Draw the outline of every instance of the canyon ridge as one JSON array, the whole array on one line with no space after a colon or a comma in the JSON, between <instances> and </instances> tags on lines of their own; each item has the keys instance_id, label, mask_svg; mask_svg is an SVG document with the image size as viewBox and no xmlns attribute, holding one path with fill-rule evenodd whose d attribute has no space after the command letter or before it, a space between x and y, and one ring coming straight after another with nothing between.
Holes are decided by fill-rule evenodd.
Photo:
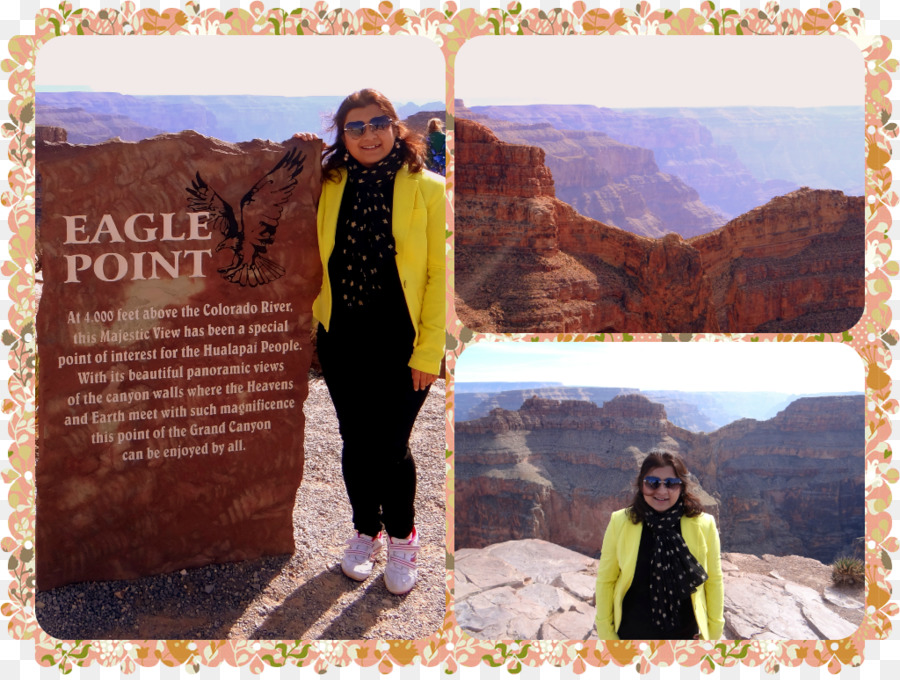
<instances>
[{"instance_id":1,"label":"canyon ridge","mask_svg":"<svg viewBox=\"0 0 900 680\"><path fill-rule=\"evenodd\" d=\"M705 510L717 519L724 551L763 555L797 555L829 563L837 556L855 551L864 532L864 395L798 398L770 420L744 418L708 434L688 431L669 422L664 407L636 393L613 397L601 407L586 401L529 398L517 411L496 408L487 416L455 425L455 548L478 548L506 541L533 538L543 539L596 558L611 513L630 504L640 461L653 449L679 452L692 474Z\"/></svg>"},{"instance_id":2,"label":"canyon ridge","mask_svg":"<svg viewBox=\"0 0 900 680\"><path fill-rule=\"evenodd\" d=\"M660 172L675 176L698 193L704 204L731 219L765 203L771 196L787 194L803 186L838 189L850 195L864 194L864 161L856 145L857 134L864 124L863 106L795 107L762 106L700 107L679 107L644 109L613 109L591 105L553 104L467 106L456 99L456 117L475 120L488 126L504 141L541 146L548 154L548 164L557 180L557 197L569 203L561 188L568 182L557 175L552 147L545 145L539 137L529 139L529 130L550 127L567 136L579 130L583 135L598 135L652 156ZM573 155L595 158L590 148L578 149L573 146L564 158L575 161ZM575 205L581 214L607 221ZM517 140L506 131L514 129L523 137ZM614 222L616 226L628 230L627 226Z\"/></svg>"},{"instance_id":3,"label":"canyon ridge","mask_svg":"<svg viewBox=\"0 0 900 680\"><path fill-rule=\"evenodd\" d=\"M719 229L687 239L672 232L658 239L633 234L582 215L556 197L554 180L541 148L501 142L487 126L465 119L456 119L455 277L456 315L470 329L481 332L842 332L856 324L864 309L864 198L848 196L839 191L801 188L733 219Z\"/></svg>"},{"instance_id":4,"label":"canyon ridge","mask_svg":"<svg viewBox=\"0 0 900 680\"><path fill-rule=\"evenodd\" d=\"M454 391L455 421L459 422L487 416L495 407L515 411L530 397L559 400L591 401L599 407L616 396L627 394L642 394L649 399L664 406L670 423L694 432L711 432L742 418L768 420L801 396L841 396L847 393L790 394L783 392L737 391L654 390L633 388L566 385L555 383L461 382L457 380Z\"/></svg>"}]
</instances>

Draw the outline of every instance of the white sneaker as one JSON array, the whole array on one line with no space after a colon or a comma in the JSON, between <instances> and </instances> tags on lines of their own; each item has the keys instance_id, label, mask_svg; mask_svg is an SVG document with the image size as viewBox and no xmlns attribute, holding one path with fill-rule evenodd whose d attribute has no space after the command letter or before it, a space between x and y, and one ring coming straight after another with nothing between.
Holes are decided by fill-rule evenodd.
<instances>
[{"instance_id":1,"label":"white sneaker","mask_svg":"<svg viewBox=\"0 0 900 680\"><path fill-rule=\"evenodd\" d=\"M341 565L343 573L348 577L357 581L364 581L370 576L374 565L374 559L383 546L382 532L373 537L356 532L356 535L347 541L348 546L345 550Z\"/></svg>"},{"instance_id":2,"label":"white sneaker","mask_svg":"<svg viewBox=\"0 0 900 680\"><path fill-rule=\"evenodd\" d=\"M412 533L407 539L394 539L388 535L387 556L387 563L384 574L385 585L389 592L396 595L401 595L410 591L415 585L417 578L417 567L416 558L420 547L416 529L414 527Z\"/></svg>"}]
</instances>

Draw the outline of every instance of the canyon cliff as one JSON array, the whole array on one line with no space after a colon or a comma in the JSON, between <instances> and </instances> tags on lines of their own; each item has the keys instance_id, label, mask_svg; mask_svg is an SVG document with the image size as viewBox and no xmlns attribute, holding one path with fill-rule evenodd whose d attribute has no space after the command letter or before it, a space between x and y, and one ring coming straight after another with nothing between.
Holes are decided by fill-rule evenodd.
<instances>
[{"instance_id":1,"label":"canyon cliff","mask_svg":"<svg viewBox=\"0 0 900 680\"><path fill-rule=\"evenodd\" d=\"M637 471L646 453L655 448L676 452L686 460L705 510L717 518L724 550L757 554L800 555L828 562L841 552L852 550L857 538L864 535L864 396L801 398L767 421L743 419L709 434L693 433L669 423L664 406L635 393L616 397L600 407L590 402L528 398L516 412L497 408L485 417L456 424L455 442L456 548L477 548L512 539L539 538L597 557L610 513L631 503Z\"/></svg>"},{"instance_id":2,"label":"canyon cliff","mask_svg":"<svg viewBox=\"0 0 900 680\"><path fill-rule=\"evenodd\" d=\"M801 189L743 215L717 230L686 240L671 232L659 240L638 236L583 216L555 196L553 179L541 148L503 143L485 126L470 120L456 119L456 153L455 254L457 315L467 327L484 332L839 332L854 325L864 309L864 199L844 196L841 192Z\"/></svg>"},{"instance_id":3,"label":"canyon cliff","mask_svg":"<svg viewBox=\"0 0 900 680\"><path fill-rule=\"evenodd\" d=\"M850 552L864 534L864 473L865 423L864 396L799 398L773 418L762 422L750 419L737 421L702 438L694 454L697 460L694 471L719 501L720 532L728 536L727 549L748 552L750 546L775 554L795 554L829 562L841 551Z\"/></svg>"},{"instance_id":4,"label":"canyon cliff","mask_svg":"<svg viewBox=\"0 0 900 680\"><path fill-rule=\"evenodd\" d=\"M730 147L749 172L764 185L795 185L778 193L785 193L802 185L840 189L848 194L861 195L864 191L864 159L857 143L865 125L863 104L853 106L805 107L719 107L656 109L652 111L631 109L618 111L630 117L653 117L657 122L642 125L641 135L654 128L665 130L664 121L671 118L692 119L710 132L712 143L717 148ZM679 149L659 135L651 144L663 158L660 163L670 173L677 166ZM698 174L709 176L709 171L703 172L701 163L682 163ZM621 126L623 137L636 132L626 126ZM672 146L667 151L662 150L665 144Z\"/></svg>"},{"instance_id":5,"label":"canyon cliff","mask_svg":"<svg viewBox=\"0 0 900 680\"><path fill-rule=\"evenodd\" d=\"M68 142L75 144L93 144L117 137L126 141L137 141L166 132L176 133L185 130L193 130L204 135L235 143L253 139L281 140L290 138L295 132L308 131L324 136L326 121L322 118L337 110L343 96L309 96L305 97L204 95L148 95L134 96L111 92L68 91L64 92L37 92L36 97L37 124L64 127L68 132ZM443 102L433 102L423 105L394 102L399 118L405 118L421 111L439 111L442 118L445 114Z\"/></svg>"},{"instance_id":6,"label":"canyon cliff","mask_svg":"<svg viewBox=\"0 0 900 680\"><path fill-rule=\"evenodd\" d=\"M495 134L504 142L537 146L545 151L545 161L553 176L556 197L575 208L580 214L636 234L656 238L673 231L686 238L706 233L724 224L727 217L703 204L697 192L676 176L662 172L657 165L652 150L623 144L600 132L577 130L560 131L547 124L523 124L485 120Z\"/></svg>"},{"instance_id":7,"label":"canyon cliff","mask_svg":"<svg viewBox=\"0 0 900 680\"><path fill-rule=\"evenodd\" d=\"M454 395L455 417L457 422L475 419L488 415L495 408L517 410L527 398L537 396L545 399L590 401L600 406L617 396L629 393L639 393L665 407L669 419L673 424L691 431L711 432L741 418L770 419L800 396L779 392L757 392L716 391L692 392L680 390L640 390L632 388L588 386L540 385L517 388L515 383L482 383L470 384L457 381ZM815 394L802 396L840 396L835 394Z\"/></svg>"},{"instance_id":8,"label":"canyon cliff","mask_svg":"<svg viewBox=\"0 0 900 680\"><path fill-rule=\"evenodd\" d=\"M462 117L473 118L493 127L493 121L549 125L557 129L601 132L624 144L636 146L652 151L661 172L676 176L695 189L705 204L729 217L740 215L777 195L789 193L802 186L835 188L856 195L863 194L864 166L863 152L855 146L864 125L863 107L757 107L638 109L610 109L587 105L512 105L463 107Z\"/></svg>"},{"instance_id":9,"label":"canyon cliff","mask_svg":"<svg viewBox=\"0 0 900 680\"><path fill-rule=\"evenodd\" d=\"M156 136L165 132L160 128L139 123L123 115L112 113L91 112L75 107L42 107L39 112L40 127L61 128L67 130L67 141L79 144L95 144L113 139L125 141L137 141Z\"/></svg>"},{"instance_id":10,"label":"canyon cliff","mask_svg":"<svg viewBox=\"0 0 900 680\"><path fill-rule=\"evenodd\" d=\"M239 142L256 138L275 140L289 139L293 133L306 130L319 133L322 123L320 115L322 110L336 110L341 97L289 97L257 96L253 97L173 95L135 96L111 92L73 92L39 92L36 98L37 124L61 126L67 129L70 143L81 144L97 143L117 136L126 141L136 141L165 132L178 132L189 129L224 141Z\"/></svg>"}]
</instances>

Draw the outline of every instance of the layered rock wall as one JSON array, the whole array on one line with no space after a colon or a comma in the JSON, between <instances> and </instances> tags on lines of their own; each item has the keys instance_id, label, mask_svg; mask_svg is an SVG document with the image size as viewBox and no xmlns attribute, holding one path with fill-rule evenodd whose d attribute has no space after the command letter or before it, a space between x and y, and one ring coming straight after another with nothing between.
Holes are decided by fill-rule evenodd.
<instances>
[{"instance_id":1,"label":"layered rock wall","mask_svg":"<svg viewBox=\"0 0 900 680\"><path fill-rule=\"evenodd\" d=\"M862 197L849 197L838 191L814 191L806 188L782 196L733 220L719 230L688 241L700 253L711 288L713 304L720 327L772 330L774 320L780 320L777 330L791 331L808 330L818 327L840 328L840 324L856 320L863 308L864 203Z\"/></svg>"},{"instance_id":2,"label":"layered rock wall","mask_svg":"<svg viewBox=\"0 0 900 680\"><path fill-rule=\"evenodd\" d=\"M863 396L798 399L774 418L763 422L744 420L709 434L709 463L704 482L720 501L723 532L728 534L733 545L761 545L774 554L798 554L829 562L842 549L851 550L856 540L864 535L863 511L865 426Z\"/></svg>"},{"instance_id":3,"label":"layered rock wall","mask_svg":"<svg viewBox=\"0 0 900 680\"><path fill-rule=\"evenodd\" d=\"M64 128L55 126L42 126L36 126L35 133L35 140L37 144L41 144L49 142L60 143L67 141L67 132Z\"/></svg>"},{"instance_id":4,"label":"layered rock wall","mask_svg":"<svg viewBox=\"0 0 900 680\"><path fill-rule=\"evenodd\" d=\"M801 190L765 205L711 233L685 241L675 233L656 239L637 236L581 215L553 196L553 182L540 149L502 143L480 123L459 119L456 123L457 182L455 232L457 315L474 330L500 332L839 332L856 324L864 305L864 212L862 198L845 197L841 192Z\"/></svg>"},{"instance_id":5,"label":"layered rock wall","mask_svg":"<svg viewBox=\"0 0 900 680\"><path fill-rule=\"evenodd\" d=\"M504 142L538 147L546 151L545 162L553 175L556 197L575 208L580 214L633 233L656 238L672 231L686 237L708 232L724 224L727 218L703 204L697 192L674 175L661 172L650 149L624 144L600 132L585 130L558 130L547 124L521 124L495 120L474 115L473 119L484 123ZM456 111L458 116L469 117L464 109Z\"/></svg>"},{"instance_id":6,"label":"layered rock wall","mask_svg":"<svg viewBox=\"0 0 900 680\"><path fill-rule=\"evenodd\" d=\"M496 138L484 127L465 127L457 132L456 166L469 169L456 175L457 191L472 196L466 230L458 236L462 248L523 249L551 256L558 250L558 228L553 218L552 203L540 199L553 196L553 180L549 170L544 165L544 152L539 148L496 144ZM461 134L465 143L459 144Z\"/></svg>"},{"instance_id":7,"label":"layered rock wall","mask_svg":"<svg viewBox=\"0 0 900 680\"><path fill-rule=\"evenodd\" d=\"M716 135L706 123L714 121L701 109L675 109L650 112L646 110L615 110L591 106L531 105L472 107L472 112L484 120L513 121L519 124L544 123L560 130L581 130L602 132L623 144L651 149L661 171L679 178L688 186L696 189L704 204L729 217L737 216L777 195L790 192L818 177L828 186L845 187L838 177L849 173L828 173L828 179L816 171L796 173L799 165L812 170L816 165L808 151L815 142L798 143L794 140L813 131L818 135L826 128L833 134L820 137L835 141L815 154L815 159L844 160L847 155L835 152L847 130L847 121L837 127L829 125L825 116L784 109L776 113L771 109L721 109L717 128L727 128L727 133ZM778 158L780 162L770 164L781 172L774 176L764 173L758 179L742 161L749 149L755 146L752 157ZM747 145L746 136L735 132L736 114L745 116L741 126L746 130L752 128L766 140ZM735 145L740 146L742 153L738 154ZM857 170L862 175L862 163Z\"/></svg>"},{"instance_id":8,"label":"layered rock wall","mask_svg":"<svg viewBox=\"0 0 900 680\"><path fill-rule=\"evenodd\" d=\"M687 432L667 421L663 406L635 393L616 397L600 407L588 402L529 399L515 413L497 408L486 417L456 424L456 509L455 532L457 547L479 547L509 539L542 538L596 557L610 513L631 503L637 469L647 452L656 448L680 453L698 484L695 489L708 511L717 516L724 549L744 552L801 555L829 562L840 552L852 550L858 537L864 535L864 396L800 398L769 421L741 420L708 434Z\"/></svg>"},{"instance_id":9,"label":"layered rock wall","mask_svg":"<svg viewBox=\"0 0 900 680\"><path fill-rule=\"evenodd\" d=\"M588 402L528 399L516 413L496 408L488 417L456 424L456 538L458 547L478 547L513 538L542 538L596 557L611 513L630 503L636 471L647 450L661 447L679 449L690 447L697 436L667 422L664 408L637 394L616 397L600 407ZM711 512L715 513L715 500L703 493Z\"/></svg>"}]
</instances>

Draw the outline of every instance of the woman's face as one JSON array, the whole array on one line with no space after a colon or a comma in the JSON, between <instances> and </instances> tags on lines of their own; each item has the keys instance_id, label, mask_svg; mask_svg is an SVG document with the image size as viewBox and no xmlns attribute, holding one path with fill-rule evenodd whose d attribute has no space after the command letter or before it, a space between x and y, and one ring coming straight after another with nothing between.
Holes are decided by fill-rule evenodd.
<instances>
[{"instance_id":1,"label":"woman's face","mask_svg":"<svg viewBox=\"0 0 900 680\"><path fill-rule=\"evenodd\" d=\"M665 484L661 483L655 490L651 489L644 481L649 477L654 477L664 481L667 479L680 479L671 465L666 466L653 468L647 472L642 481L641 491L646 502L650 507L659 512L663 512L673 507L680 497L681 491L683 484L668 489Z\"/></svg>"},{"instance_id":2,"label":"woman's face","mask_svg":"<svg viewBox=\"0 0 900 680\"><path fill-rule=\"evenodd\" d=\"M368 124L362 137L354 137L342 131L345 146L352 157L364 167L370 167L382 160L389 154L393 146L396 136L394 125L390 125L386 130L376 131ZM345 122L345 128L347 123L356 122L368 123L374 118L382 117L386 115L377 104L371 104L364 107L351 109L348 113Z\"/></svg>"}]
</instances>

